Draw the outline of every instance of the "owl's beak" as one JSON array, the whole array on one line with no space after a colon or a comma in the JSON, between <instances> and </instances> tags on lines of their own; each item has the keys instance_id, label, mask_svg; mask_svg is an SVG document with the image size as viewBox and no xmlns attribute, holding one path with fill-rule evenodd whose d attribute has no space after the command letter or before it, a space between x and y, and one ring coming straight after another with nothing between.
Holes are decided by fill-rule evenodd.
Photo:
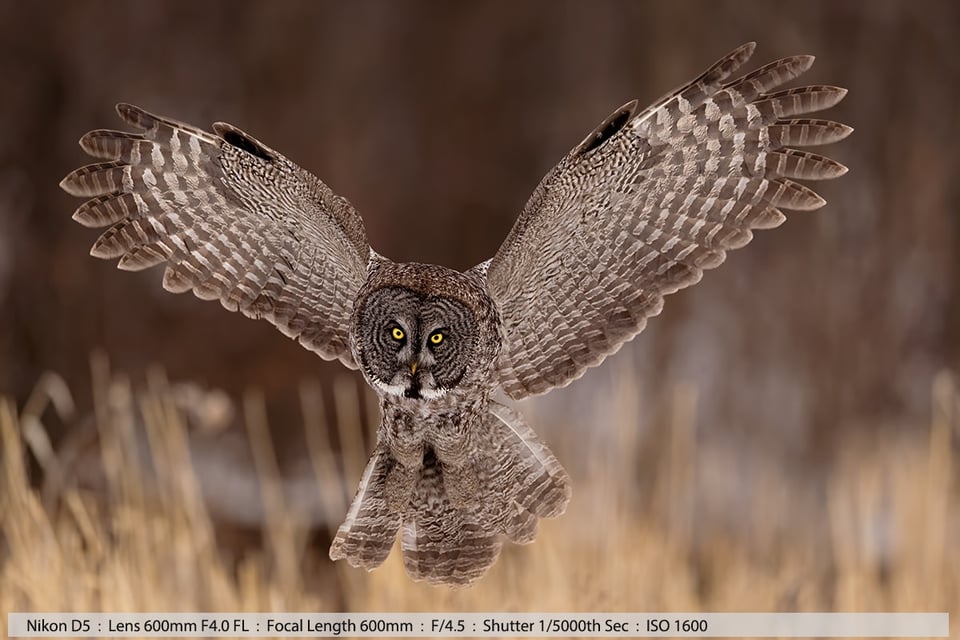
<instances>
[{"instance_id":1,"label":"owl's beak","mask_svg":"<svg viewBox=\"0 0 960 640\"><path fill-rule=\"evenodd\" d=\"M410 365L411 374L415 374L416 372L418 364L415 362Z\"/></svg>"}]
</instances>

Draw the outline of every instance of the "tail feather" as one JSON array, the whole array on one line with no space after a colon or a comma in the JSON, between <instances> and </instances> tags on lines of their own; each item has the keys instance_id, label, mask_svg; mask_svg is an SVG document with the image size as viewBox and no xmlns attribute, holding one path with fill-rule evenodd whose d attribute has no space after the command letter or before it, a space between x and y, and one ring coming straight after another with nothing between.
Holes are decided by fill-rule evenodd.
<instances>
[{"instance_id":1,"label":"tail feather","mask_svg":"<svg viewBox=\"0 0 960 640\"><path fill-rule=\"evenodd\" d=\"M451 467L438 459L432 450L428 450L404 520L402 543L405 566L411 578L438 584L467 585L480 578L498 558L504 537L516 543L525 544L534 541L539 518L558 516L564 511L571 495L569 480L561 465L520 416L504 406L494 403L483 427L476 432L470 456L463 464L470 468ZM472 501L462 500L465 488L458 485L464 478L479 488Z\"/></svg>"},{"instance_id":2,"label":"tail feather","mask_svg":"<svg viewBox=\"0 0 960 640\"><path fill-rule=\"evenodd\" d=\"M381 565L389 554L401 526L403 518L403 506L408 500L416 475L405 470L390 453L385 445L379 444L366 467L356 494L350 508L331 545L329 555L332 560L346 559L350 565L371 570Z\"/></svg>"},{"instance_id":3,"label":"tail feather","mask_svg":"<svg viewBox=\"0 0 960 640\"><path fill-rule=\"evenodd\" d=\"M572 494L569 477L554 455L518 413L503 405L493 402L490 408L491 415L497 419L491 421L490 437L499 444L498 458L501 468L497 476L501 489L509 492L520 507L540 517L557 517L565 511Z\"/></svg>"},{"instance_id":4,"label":"tail feather","mask_svg":"<svg viewBox=\"0 0 960 640\"><path fill-rule=\"evenodd\" d=\"M504 521L504 533L511 541L517 544L531 544L535 539L537 534L539 521L538 516L520 505L515 501L512 506L512 512Z\"/></svg>"},{"instance_id":5,"label":"tail feather","mask_svg":"<svg viewBox=\"0 0 960 640\"><path fill-rule=\"evenodd\" d=\"M496 560L502 547L498 532L490 530L482 520L479 510L453 506L444 484L443 469L432 450L428 450L421 472L420 480L413 494L410 507L404 519L402 545L405 569L412 579L438 584L465 586L480 578Z\"/></svg>"}]
</instances>

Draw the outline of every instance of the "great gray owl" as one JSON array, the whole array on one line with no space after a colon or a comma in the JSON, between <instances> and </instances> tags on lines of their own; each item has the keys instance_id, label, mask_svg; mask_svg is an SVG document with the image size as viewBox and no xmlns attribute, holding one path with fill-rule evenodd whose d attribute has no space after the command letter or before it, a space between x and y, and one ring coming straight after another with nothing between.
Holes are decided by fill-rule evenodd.
<instances>
[{"instance_id":1,"label":"great gray owl","mask_svg":"<svg viewBox=\"0 0 960 640\"><path fill-rule=\"evenodd\" d=\"M786 57L730 82L729 77L753 54L753 42L732 51L694 80L641 111L634 100L616 110L550 171L533 193L502 246L491 259L462 273L441 266L393 262L370 249L357 211L314 176L234 126L216 122L211 133L122 104L116 110L137 133L95 130L80 138L82 149L103 161L71 172L61 184L68 193L89 198L73 215L83 226L108 227L91 249L95 257L118 260L120 269L137 270L164 263L164 288L220 301L225 308L267 320L323 358L360 370L379 396L382 416L377 443L352 504L332 544L329 556L372 570L385 560L399 532L408 575L435 583L466 584L478 579L495 561L504 540L531 543L540 518L561 515L571 495L568 477L552 453L514 411L491 398L499 389L515 400L568 384L631 339L662 307L664 296L692 284L752 238L752 230L775 227L784 221L782 210L812 210L826 201L792 179L827 179L845 174L844 166L817 154L790 147L829 144L849 135L851 128L831 121L796 117L836 105L846 90L824 85L773 91L810 68L813 56Z\"/></svg>"}]
</instances>

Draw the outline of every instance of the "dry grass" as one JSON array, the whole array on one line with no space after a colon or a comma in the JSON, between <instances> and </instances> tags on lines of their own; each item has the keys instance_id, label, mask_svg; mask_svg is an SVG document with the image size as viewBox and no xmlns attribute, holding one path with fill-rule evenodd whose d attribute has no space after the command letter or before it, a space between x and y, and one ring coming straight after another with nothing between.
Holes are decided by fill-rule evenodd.
<instances>
[{"instance_id":1,"label":"dry grass","mask_svg":"<svg viewBox=\"0 0 960 640\"><path fill-rule=\"evenodd\" d=\"M370 574L330 563L297 522L295 505L282 505L262 401L253 394L243 404L266 502L272 507L262 550L244 555L237 563L224 559L194 482L182 419L171 406L162 376L153 376L147 390L137 393L108 375L104 362L95 365L97 419L111 496L99 502L74 489L64 492L59 511L47 510L26 476L23 425L35 425L36 407L20 413L10 401L0 401L0 508L0 608L4 611L179 611L350 610L361 611L744 611L948 611L960 615L960 554L957 547L960 504L952 442L960 416L960 394L947 373L934 380L931 424L897 437L888 432L847 440L838 462L827 470L812 471L805 482L791 483L773 462L753 476L745 509L731 518L735 526L717 526L701 508L716 466L732 477L740 472L717 451L698 442L694 427L695 391L680 387L673 398L669 432L655 453L662 462L641 473L641 452L651 444L637 441L639 410L630 393L628 378L612 396L619 429L613 438L550 438L561 459L581 461L570 466L577 492L566 516L544 523L534 545L508 548L488 576L472 588L454 591L409 582L396 551L382 568ZM345 491L323 420L317 390L305 389L303 408L319 485L330 510L345 509ZM364 459L358 398L343 384L337 391L338 429L350 491ZM130 454L134 411L142 413L163 486L150 500ZM29 428L33 450L43 454L42 438Z\"/></svg>"}]
</instances>

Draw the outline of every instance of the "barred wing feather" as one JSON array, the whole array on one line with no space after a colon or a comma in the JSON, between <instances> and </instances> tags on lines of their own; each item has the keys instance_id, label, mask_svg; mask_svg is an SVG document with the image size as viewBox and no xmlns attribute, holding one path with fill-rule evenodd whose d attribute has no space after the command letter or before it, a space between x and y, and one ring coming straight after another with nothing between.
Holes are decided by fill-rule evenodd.
<instances>
[{"instance_id":1,"label":"barred wing feather","mask_svg":"<svg viewBox=\"0 0 960 640\"><path fill-rule=\"evenodd\" d=\"M721 265L727 252L750 242L753 230L775 227L784 221L783 210L812 210L826 203L819 195L794 180L822 180L844 175L845 167L821 155L790 147L828 144L846 137L853 129L831 121L798 117L836 105L847 91L821 85L773 91L810 68L813 56L795 56L775 61L732 81L727 80L753 54L753 42L732 51L693 81L640 112L635 100L616 110L542 180L494 258L474 268L485 272L489 294L497 301L504 327L505 341L498 365L499 385L515 400L570 383L643 329L648 318L661 312L664 296L699 281L704 271Z\"/></svg>"},{"instance_id":2,"label":"barred wing feather","mask_svg":"<svg viewBox=\"0 0 960 640\"><path fill-rule=\"evenodd\" d=\"M118 260L120 269L141 270L165 262L163 286L173 292L193 291L199 298L219 300L225 308L268 321L325 359L337 359L354 369L347 333L354 295L363 282L370 252L360 218L349 202L333 193L323 182L230 124L216 123L212 133L154 115L131 105L121 104L116 108L123 120L137 128L137 133L103 130L92 131L81 137L80 145L90 155L105 161L72 171L60 184L70 194L92 198L78 208L73 218L88 227L108 227L92 247L92 256Z\"/></svg>"}]
</instances>

